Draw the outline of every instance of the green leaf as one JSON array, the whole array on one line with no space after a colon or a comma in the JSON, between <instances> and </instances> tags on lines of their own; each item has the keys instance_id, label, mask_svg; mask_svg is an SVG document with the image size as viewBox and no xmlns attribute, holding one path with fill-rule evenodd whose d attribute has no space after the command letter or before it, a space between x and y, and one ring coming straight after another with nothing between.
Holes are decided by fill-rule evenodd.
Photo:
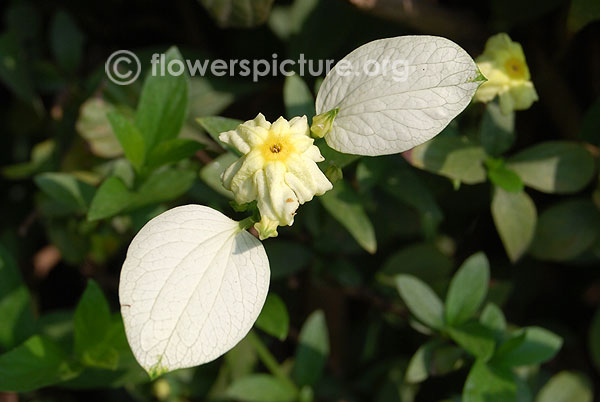
<instances>
[{"instance_id":1,"label":"green leaf","mask_svg":"<svg viewBox=\"0 0 600 402\"><path fill-rule=\"evenodd\" d=\"M461 325L466 321L478 310L486 295L490 276L488 261L484 253L480 252L468 258L459 269L451 280L445 303L446 321L447 325L456 326Z\"/></svg>"},{"instance_id":2,"label":"green leaf","mask_svg":"<svg viewBox=\"0 0 600 402\"><path fill-rule=\"evenodd\" d=\"M320 0L296 0L290 5L275 5L269 17L268 24L271 29L280 39L285 40L289 39L291 35L296 34L300 32L304 23L314 9L318 4ZM318 88L314 91L318 93Z\"/></svg>"},{"instance_id":3,"label":"green leaf","mask_svg":"<svg viewBox=\"0 0 600 402\"><path fill-rule=\"evenodd\" d=\"M273 376L266 374L251 374L251 375L241 378L233 382L225 392L226 396L237 401L250 402L292 402L297 400L297 391L289 384Z\"/></svg>"},{"instance_id":4,"label":"green leaf","mask_svg":"<svg viewBox=\"0 0 600 402\"><path fill-rule=\"evenodd\" d=\"M89 280L86 288L79 302L75 311L74 322L74 345L75 353L79 360L86 365L110 369L117 369L119 357L118 351L110 345L110 335L109 330L111 326L111 318L109 306L101 290L93 280Z\"/></svg>"},{"instance_id":5,"label":"green leaf","mask_svg":"<svg viewBox=\"0 0 600 402\"><path fill-rule=\"evenodd\" d=\"M517 261L528 249L534 237L537 219L537 211L533 200L523 191L515 193L513 192L508 192L501 188L495 186L491 206L491 210L495 225L510 260L513 262Z\"/></svg>"},{"instance_id":6,"label":"green leaf","mask_svg":"<svg viewBox=\"0 0 600 402\"><path fill-rule=\"evenodd\" d=\"M308 119L312 118L315 114L315 105L313 95L303 79L299 75L294 74L286 77L283 90L284 103L286 108L286 115L288 119L298 116L306 115Z\"/></svg>"},{"instance_id":7,"label":"green leaf","mask_svg":"<svg viewBox=\"0 0 600 402\"><path fill-rule=\"evenodd\" d=\"M16 39L12 34L5 33L0 36L0 80L18 96L23 101L31 104L39 101L36 96L31 78L28 69L27 61L25 61L23 48L19 45Z\"/></svg>"},{"instance_id":8,"label":"green leaf","mask_svg":"<svg viewBox=\"0 0 600 402\"><path fill-rule=\"evenodd\" d=\"M194 170L170 168L154 171L140 186L136 193L135 198L129 208L135 208L156 203L171 201L187 192L192 185L196 177L196 173Z\"/></svg>"},{"instance_id":9,"label":"green leaf","mask_svg":"<svg viewBox=\"0 0 600 402\"><path fill-rule=\"evenodd\" d=\"M361 156L342 153L335 150L328 146L324 139L317 139L314 143L319 149L322 155L326 160L318 164L324 172L329 166L334 166L342 169L357 160L361 158Z\"/></svg>"},{"instance_id":10,"label":"green leaf","mask_svg":"<svg viewBox=\"0 0 600 402\"><path fill-rule=\"evenodd\" d=\"M330 352L329 336L324 313L320 310L317 310L308 317L303 325L298 338L298 347L296 353L296 358L292 374L295 381L300 387L307 385L314 385L321 377Z\"/></svg>"},{"instance_id":11,"label":"green leaf","mask_svg":"<svg viewBox=\"0 0 600 402\"><path fill-rule=\"evenodd\" d=\"M77 179L75 176L67 173L51 172L39 174L34 179L36 184L43 192L62 205L77 213L82 213L86 212L96 191L94 187Z\"/></svg>"},{"instance_id":12,"label":"green leaf","mask_svg":"<svg viewBox=\"0 0 600 402\"><path fill-rule=\"evenodd\" d=\"M520 366L538 364L543 363L553 358L558 352L562 346L563 341L561 337L543 328L534 326L525 328L519 331L510 339L500 346L493 359L494 361L507 366Z\"/></svg>"},{"instance_id":13,"label":"green leaf","mask_svg":"<svg viewBox=\"0 0 600 402\"><path fill-rule=\"evenodd\" d=\"M459 368L462 364L462 357L463 353L461 349L454 346L445 344L437 339L426 343L419 348L412 357L406 370L405 377L405 381L409 383L418 383L424 381L430 376L437 376L446 374Z\"/></svg>"},{"instance_id":14,"label":"green leaf","mask_svg":"<svg viewBox=\"0 0 600 402\"><path fill-rule=\"evenodd\" d=\"M440 208L431 191L424 185L416 174L407 168L400 170L394 169L393 172L385 171L385 180L383 188L390 195L416 209L421 214L421 221L426 236L434 234L443 219L443 213Z\"/></svg>"},{"instance_id":15,"label":"green leaf","mask_svg":"<svg viewBox=\"0 0 600 402\"><path fill-rule=\"evenodd\" d=\"M189 81L186 71L178 76L169 74L167 66L177 60L184 64L183 58L176 47L172 47L165 53L163 66L165 70L163 76L160 65L156 66L156 75L149 73L145 80L137 109L135 123L143 137L145 147L145 153L148 154L160 143L177 137L183 125L187 113L188 101Z\"/></svg>"},{"instance_id":16,"label":"green leaf","mask_svg":"<svg viewBox=\"0 0 600 402\"><path fill-rule=\"evenodd\" d=\"M263 24L267 19L274 0L199 0L220 27L225 27L248 28Z\"/></svg>"},{"instance_id":17,"label":"green leaf","mask_svg":"<svg viewBox=\"0 0 600 402\"><path fill-rule=\"evenodd\" d=\"M495 185L509 192L521 192L524 188L524 184L519 175L505 166L503 160L490 158L485 163L488 169L487 172L489 180Z\"/></svg>"},{"instance_id":18,"label":"green leaf","mask_svg":"<svg viewBox=\"0 0 600 402\"><path fill-rule=\"evenodd\" d=\"M282 299L272 292L268 295L262 310L255 324L260 329L282 341L286 339L289 328L289 317L287 309Z\"/></svg>"},{"instance_id":19,"label":"green leaf","mask_svg":"<svg viewBox=\"0 0 600 402\"><path fill-rule=\"evenodd\" d=\"M600 370L600 309L598 309L594 315L590 326L589 333L589 342L588 342L591 358L597 369Z\"/></svg>"},{"instance_id":20,"label":"green leaf","mask_svg":"<svg viewBox=\"0 0 600 402\"><path fill-rule=\"evenodd\" d=\"M201 169L199 174L201 179L211 188L220 194L228 198L233 199L234 197L232 192L224 188L222 182L221 177L224 171L239 158L230 152L226 152L215 159Z\"/></svg>"},{"instance_id":21,"label":"green leaf","mask_svg":"<svg viewBox=\"0 0 600 402\"><path fill-rule=\"evenodd\" d=\"M84 36L71 16L66 11L58 11L53 17L50 28L50 42L53 53L59 65L67 72L72 73L78 68L81 62L83 51Z\"/></svg>"},{"instance_id":22,"label":"green leaf","mask_svg":"<svg viewBox=\"0 0 600 402\"><path fill-rule=\"evenodd\" d=\"M506 319L502 311L496 304L492 303L488 303L485 308L484 308L480 317L480 322L481 324L494 332L494 337L497 343L503 342L505 332L507 327Z\"/></svg>"},{"instance_id":23,"label":"green leaf","mask_svg":"<svg viewBox=\"0 0 600 402\"><path fill-rule=\"evenodd\" d=\"M507 167L516 172L526 185L542 192L563 194L577 192L584 188L591 180L595 171L594 158L584 147L576 143L564 141L551 141L532 146L518 153L507 161Z\"/></svg>"},{"instance_id":24,"label":"green leaf","mask_svg":"<svg viewBox=\"0 0 600 402\"><path fill-rule=\"evenodd\" d=\"M94 97L87 100L81 105L79 115L76 124L76 130L87 142L90 146L91 152L98 156L106 158L113 158L123 154L123 150L116 136L108 119L108 114L117 110L115 106L103 99Z\"/></svg>"},{"instance_id":25,"label":"green leaf","mask_svg":"<svg viewBox=\"0 0 600 402\"><path fill-rule=\"evenodd\" d=\"M144 140L143 135L133 122L119 112L114 111L108 113L108 119L115 134L127 158L138 172L140 171L144 163L146 148L144 144Z\"/></svg>"},{"instance_id":26,"label":"green leaf","mask_svg":"<svg viewBox=\"0 0 600 402\"><path fill-rule=\"evenodd\" d=\"M493 156L499 156L510 149L515 140L515 133L514 129L515 121L515 113L504 114L497 103L491 102L486 105L486 110L482 120L480 131L480 137L481 143L486 152Z\"/></svg>"},{"instance_id":27,"label":"green leaf","mask_svg":"<svg viewBox=\"0 0 600 402\"><path fill-rule=\"evenodd\" d=\"M475 321L471 321L457 327L451 327L448 329L448 333L455 342L469 353L479 359L486 361L490 359L494 353L495 343L493 332L486 327Z\"/></svg>"},{"instance_id":28,"label":"green leaf","mask_svg":"<svg viewBox=\"0 0 600 402\"><path fill-rule=\"evenodd\" d=\"M581 128L579 134L580 138L597 146L600 146L600 130L597 128L600 127L600 96L587 110L585 114Z\"/></svg>"},{"instance_id":29,"label":"green leaf","mask_svg":"<svg viewBox=\"0 0 600 402\"><path fill-rule=\"evenodd\" d=\"M93 199L87 216L88 220L92 221L111 217L126 209L134 199L134 195L127 187L119 177L111 176L102 183L102 184L98 189Z\"/></svg>"},{"instance_id":30,"label":"green leaf","mask_svg":"<svg viewBox=\"0 0 600 402\"><path fill-rule=\"evenodd\" d=\"M14 258L4 246L0 244L0 317L2 317L2 325L0 325L0 351L5 350L9 350L29 337L35 330L35 318L33 313L32 304L28 288L24 284L17 264Z\"/></svg>"},{"instance_id":31,"label":"green leaf","mask_svg":"<svg viewBox=\"0 0 600 402\"><path fill-rule=\"evenodd\" d=\"M437 137L427 142L412 149L407 157L410 163L414 166L442 176L468 184L474 184L486 181L486 173L483 164L487 156L483 148L474 144L468 142L465 138L445 136L443 137Z\"/></svg>"},{"instance_id":32,"label":"green leaf","mask_svg":"<svg viewBox=\"0 0 600 402\"><path fill-rule=\"evenodd\" d=\"M551 378L542 388L536 397L535 402L592 402L594 397L592 384L589 379L585 374L574 372L562 371Z\"/></svg>"},{"instance_id":33,"label":"green leaf","mask_svg":"<svg viewBox=\"0 0 600 402\"><path fill-rule=\"evenodd\" d=\"M238 156L241 156L240 152L236 149L224 143L218 138L220 133L236 129L244 121L217 116L209 116L207 117L198 118L197 121L209 134L213 139L216 142L223 148Z\"/></svg>"},{"instance_id":34,"label":"green leaf","mask_svg":"<svg viewBox=\"0 0 600 402\"><path fill-rule=\"evenodd\" d=\"M453 264L452 260L441 252L435 245L428 243L417 243L403 248L391 255L386 261L378 273L382 277L392 277L398 274L408 274L416 277L426 283L433 284L437 282L442 282L447 283L447 279L453 268Z\"/></svg>"},{"instance_id":35,"label":"green leaf","mask_svg":"<svg viewBox=\"0 0 600 402\"><path fill-rule=\"evenodd\" d=\"M530 251L533 256L541 260L558 261L567 261L576 258L592 246L599 237L600 227L600 213L591 200L581 199L583 200L569 200L558 203L544 211L540 216L535 235Z\"/></svg>"},{"instance_id":36,"label":"green leaf","mask_svg":"<svg viewBox=\"0 0 600 402\"><path fill-rule=\"evenodd\" d=\"M501 402L516 401L517 387L514 374L509 368L493 366L481 360L477 360L471 369L469 373L463 389L462 402Z\"/></svg>"},{"instance_id":37,"label":"green leaf","mask_svg":"<svg viewBox=\"0 0 600 402\"><path fill-rule=\"evenodd\" d=\"M444 327L444 310L442 302L429 286L417 278L410 275L402 274L396 277L396 285L398 292L413 315L422 322L430 327L438 330Z\"/></svg>"},{"instance_id":38,"label":"green leaf","mask_svg":"<svg viewBox=\"0 0 600 402\"><path fill-rule=\"evenodd\" d=\"M313 258L313 252L307 247L298 242L287 241L282 238L276 242L266 242L265 246L270 263L272 280L282 279L290 276L298 272L310 264Z\"/></svg>"},{"instance_id":39,"label":"green leaf","mask_svg":"<svg viewBox=\"0 0 600 402\"><path fill-rule=\"evenodd\" d=\"M150 168L156 168L168 164L175 163L193 156L198 150L203 149L205 145L195 140L179 138L175 138L158 144L149 154L147 158L146 165Z\"/></svg>"},{"instance_id":40,"label":"green leaf","mask_svg":"<svg viewBox=\"0 0 600 402\"><path fill-rule=\"evenodd\" d=\"M372 254L376 253L377 245L374 228L361 203L360 199L351 186L344 181L340 181L335 184L334 188L323 195L319 199L326 210L343 226L344 226L353 237L366 251Z\"/></svg>"},{"instance_id":41,"label":"green leaf","mask_svg":"<svg viewBox=\"0 0 600 402\"><path fill-rule=\"evenodd\" d=\"M594 0L572 0L567 21L567 26L571 32L577 32L590 23L600 19L600 3Z\"/></svg>"},{"instance_id":42,"label":"green leaf","mask_svg":"<svg viewBox=\"0 0 600 402\"><path fill-rule=\"evenodd\" d=\"M45 336L35 335L28 339L23 344L0 356L0 391L15 392L28 392L72 378L77 375L77 368L70 363L67 355L58 344Z\"/></svg>"}]
</instances>

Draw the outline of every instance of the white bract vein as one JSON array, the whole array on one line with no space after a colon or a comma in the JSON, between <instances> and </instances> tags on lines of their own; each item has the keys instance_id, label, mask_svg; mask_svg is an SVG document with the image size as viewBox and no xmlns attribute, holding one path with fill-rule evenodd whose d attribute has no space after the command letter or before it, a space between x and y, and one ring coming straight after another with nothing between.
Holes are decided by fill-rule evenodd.
<instances>
[{"instance_id":1,"label":"white bract vein","mask_svg":"<svg viewBox=\"0 0 600 402\"><path fill-rule=\"evenodd\" d=\"M319 114L338 108L339 112L333 123L332 130L324 136L328 145L340 152L368 156L391 154L405 151L429 140L440 132L468 105L476 90L483 80L473 59L458 45L445 38L430 36L403 36L370 42L353 51L337 64L325 79L318 92L315 111ZM376 67L380 71L375 74Z\"/></svg>"},{"instance_id":2,"label":"white bract vein","mask_svg":"<svg viewBox=\"0 0 600 402\"><path fill-rule=\"evenodd\" d=\"M246 231L240 229L239 223L208 207L197 205L186 205L169 210L148 222L133 239L121 272L119 295L127 339L137 360L152 376L179 368L190 367L212 361L231 349L248 333L260 313L268 291L270 275L268 259L261 243Z\"/></svg>"}]
</instances>

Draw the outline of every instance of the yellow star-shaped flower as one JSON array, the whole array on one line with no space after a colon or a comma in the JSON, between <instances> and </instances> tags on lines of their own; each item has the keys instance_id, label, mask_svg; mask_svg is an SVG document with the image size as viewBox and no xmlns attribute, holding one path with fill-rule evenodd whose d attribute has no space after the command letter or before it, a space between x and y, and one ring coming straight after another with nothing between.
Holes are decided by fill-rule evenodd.
<instances>
[{"instance_id":1,"label":"yellow star-shaped flower","mask_svg":"<svg viewBox=\"0 0 600 402\"><path fill-rule=\"evenodd\" d=\"M521 45L512 41L506 33L500 33L488 39L483 54L476 59L477 64L483 75L487 78L487 82L483 83L476 92L474 99L481 102L488 102L498 96L501 109L503 113L507 114L514 110L524 110L529 108L538 98L536 91L530 79L530 74Z\"/></svg>"},{"instance_id":2,"label":"yellow star-shaped flower","mask_svg":"<svg viewBox=\"0 0 600 402\"><path fill-rule=\"evenodd\" d=\"M277 236L277 226L292 225L298 206L312 199L314 195L322 195L333 186L315 163L325 160L309 135L309 128L306 116L296 117L288 121L281 117L271 125L261 113L256 118L240 125L234 130L221 133L219 139L240 151L244 156L227 168L222 177L224 187L233 192L236 203L243 204L256 200L261 216L261 221L255 225L261 239Z\"/></svg>"}]
</instances>

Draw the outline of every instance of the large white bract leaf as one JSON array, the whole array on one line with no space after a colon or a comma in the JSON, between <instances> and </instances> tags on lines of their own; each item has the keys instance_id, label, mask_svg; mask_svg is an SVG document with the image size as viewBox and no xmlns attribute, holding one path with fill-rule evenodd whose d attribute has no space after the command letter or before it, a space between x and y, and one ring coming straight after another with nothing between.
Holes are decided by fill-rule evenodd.
<instances>
[{"instance_id":1,"label":"large white bract leaf","mask_svg":"<svg viewBox=\"0 0 600 402\"><path fill-rule=\"evenodd\" d=\"M169 210L148 222L133 239L121 272L119 296L128 341L137 360L152 376L171 370L198 365L214 360L235 346L249 331L259 315L267 294L270 276L269 264L262 243L245 230L241 230L237 222L210 208L198 205L188 205Z\"/></svg>"},{"instance_id":2,"label":"large white bract leaf","mask_svg":"<svg viewBox=\"0 0 600 402\"><path fill-rule=\"evenodd\" d=\"M469 103L479 85L484 80L472 58L458 45L445 38L430 36L403 36L370 42L351 52L330 71L319 90L316 102L316 113L320 114L338 108L339 112L334 121L332 129L325 137L329 146L344 153L372 156L402 152L427 141L443 130Z\"/></svg>"}]
</instances>

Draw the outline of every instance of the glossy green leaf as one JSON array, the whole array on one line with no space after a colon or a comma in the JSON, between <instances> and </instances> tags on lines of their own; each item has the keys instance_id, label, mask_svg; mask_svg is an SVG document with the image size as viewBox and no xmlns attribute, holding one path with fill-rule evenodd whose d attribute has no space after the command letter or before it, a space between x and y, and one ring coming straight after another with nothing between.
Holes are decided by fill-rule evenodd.
<instances>
[{"instance_id":1,"label":"glossy green leaf","mask_svg":"<svg viewBox=\"0 0 600 402\"><path fill-rule=\"evenodd\" d=\"M234 381L227 389L225 394L236 401L249 402L292 402L297 400L297 390L289 384L276 377L266 374L252 374Z\"/></svg>"},{"instance_id":2,"label":"glossy green leaf","mask_svg":"<svg viewBox=\"0 0 600 402\"><path fill-rule=\"evenodd\" d=\"M282 299L274 293L270 292L268 295L262 310L255 324L259 328L269 334L283 341L287 336L289 328L289 317L287 309Z\"/></svg>"},{"instance_id":3,"label":"glossy green leaf","mask_svg":"<svg viewBox=\"0 0 600 402\"><path fill-rule=\"evenodd\" d=\"M417 167L442 176L468 184L474 184L486 181L486 172L483 166L483 163L487 156L483 148L469 142L464 138L444 136L433 139L412 149L408 156L410 163Z\"/></svg>"},{"instance_id":4,"label":"glossy green leaf","mask_svg":"<svg viewBox=\"0 0 600 402\"><path fill-rule=\"evenodd\" d=\"M28 339L23 344L0 356L0 391L17 392L27 392L58 383L77 376L78 370L69 360L67 353L56 343L46 336L36 335Z\"/></svg>"},{"instance_id":5,"label":"glossy green leaf","mask_svg":"<svg viewBox=\"0 0 600 402\"><path fill-rule=\"evenodd\" d=\"M543 212L540 216L535 235L530 251L533 256L541 260L560 261L566 261L576 258L592 246L599 237L600 233L600 212L590 200L583 199L564 201L552 206Z\"/></svg>"},{"instance_id":6,"label":"glossy green leaf","mask_svg":"<svg viewBox=\"0 0 600 402\"><path fill-rule=\"evenodd\" d=\"M146 148L144 136L131 120L119 112L113 111L107 115L114 133L123 149L126 156L136 170L140 171L144 163Z\"/></svg>"},{"instance_id":7,"label":"glossy green leaf","mask_svg":"<svg viewBox=\"0 0 600 402\"><path fill-rule=\"evenodd\" d=\"M315 105L313 96L302 77L295 74L286 77L283 90L284 102L286 109L286 114L288 119L298 116L306 115L310 120L315 114Z\"/></svg>"},{"instance_id":8,"label":"glossy green leaf","mask_svg":"<svg viewBox=\"0 0 600 402\"><path fill-rule=\"evenodd\" d=\"M88 143L92 153L98 156L106 158L113 158L123 154L123 150L119 141L116 136L108 119L108 114L118 109L110 103L100 98L93 97L87 100L81 105L78 119L76 123L76 130Z\"/></svg>"},{"instance_id":9,"label":"glossy green leaf","mask_svg":"<svg viewBox=\"0 0 600 402\"><path fill-rule=\"evenodd\" d=\"M111 369L115 369L118 365L119 355L117 350L111 345L110 338L111 318L109 306L99 286L92 280L90 280L76 308L74 318L74 347L75 353L79 360L86 365Z\"/></svg>"},{"instance_id":10,"label":"glossy green leaf","mask_svg":"<svg viewBox=\"0 0 600 402\"><path fill-rule=\"evenodd\" d=\"M2 317L2 325L0 325L0 352L8 350L16 346L35 332L35 318L33 314L32 304L28 288L24 285L19 268L13 256L4 246L0 244L0 317Z\"/></svg>"},{"instance_id":11,"label":"glossy green leaf","mask_svg":"<svg viewBox=\"0 0 600 402\"><path fill-rule=\"evenodd\" d=\"M470 318L479 308L486 296L490 276L489 267L489 263L484 253L480 252L470 257L465 261L451 280L445 303L446 322L448 325L457 326L462 324Z\"/></svg>"},{"instance_id":12,"label":"glossy green leaf","mask_svg":"<svg viewBox=\"0 0 600 402\"><path fill-rule=\"evenodd\" d=\"M553 358L558 352L562 346L563 342L561 337L541 327L528 327L520 330L510 339L501 345L494 357L494 361L509 366L519 366L537 364L543 363Z\"/></svg>"},{"instance_id":13,"label":"glossy green leaf","mask_svg":"<svg viewBox=\"0 0 600 402\"><path fill-rule=\"evenodd\" d=\"M507 161L507 167L517 173L526 185L542 192L563 194L577 192L584 188L591 180L595 171L595 162L591 154L581 145L573 142L561 141L551 141L538 144L519 152Z\"/></svg>"},{"instance_id":14,"label":"glossy green leaf","mask_svg":"<svg viewBox=\"0 0 600 402\"><path fill-rule=\"evenodd\" d=\"M562 371L552 377L542 388L536 397L535 402L593 402L594 396L593 387L590 380L585 374L574 372Z\"/></svg>"},{"instance_id":15,"label":"glossy green leaf","mask_svg":"<svg viewBox=\"0 0 600 402\"><path fill-rule=\"evenodd\" d=\"M469 353L479 359L486 361L494 354L495 342L493 332L486 327L475 321L471 321L460 326L448 328L448 332L450 336L455 342Z\"/></svg>"},{"instance_id":16,"label":"glossy green leaf","mask_svg":"<svg viewBox=\"0 0 600 402\"><path fill-rule=\"evenodd\" d=\"M267 19L274 0L198 0L207 10L220 27L227 27L248 28L263 24Z\"/></svg>"},{"instance_id":17,"label":"glossy green leaf","mask_svg":"<svg viewBox=\"0 0 600 402\"><path fill-rule=\"evenodd\" d=\"M90 208L87 216L90 221L111 217L126 209L130 205L134 198L134 194L130 191L120 178L115 176L111 176L103 182L96 192L95 196L92 200Z\"/></svg>"},{"instance_id":18,"label":"glossy green leaf","mask_svg":"<svg viewBox=\"0 0 600 402\"><path fill-rule=\"evenodd\" d=\"M517 387L515 376L509 368L492 366L481 360L477 360L471 369L464 385L462 397L462 402L501 402L516 401Z\"/></svg>"},{"instance_id":19,"label":"glossy green leaf","mask_svg":"<svg viewBox=\"0 0 600 402\"><path fill-rule=\"evenodd\" d=\"M320 379L329 355L330 348L328 331L324 313L320 310L317 310L308 317L303 325L298 338L298 347L296 353L296 358L292 374L295 381L299 386L309 385L313 385Z\"/></svg>"},{"instance_id":20,"label":"glossy green leaf","mask_svg":"<svg viewBox=\"0 0 600 402\"><path fill-rule=\"evenodd\" d=\"M414 316L422 322L432 328L437 329L441 329L444 325L444 308L442 302L429 286L417 278L410 275L403 274L396 276L396 287L406 305Z\"/></svg>"},{"instance_id":21,"label":"glossy green leaf","mask_svg":"<svg viewBox=\"0 0 600 402\"><path fill-rule=\"evenodd\" d=\"M344 226L353 237L365 250L372 254L376 251L377 245L374 228L362 205L358 196L349 184L344 181L340 181L335 184L334 188L318 198L327 211L343 226Z\"/></svg>"},{"instance_id":22,"label":"glossy green leaf","mask_svg":"<svg viewBox=\"0 0 600 402\"><path fill-rule=\"evenodd\" d=\"M152 75L151 70L145 80L136 113L135 123L143 137L146 148L146 154L150 153L157 144L177 137L182 127L187 114L189 83L187 72L177 75L171 75L165 67L176 60L183 63L183 59L178 49L172 46L164 55L164 71L160 71L160 66L156 66L156 75ZM178 71L178 66L173 69Z\"/></svg>"},{"instance_id":23,"label":"glossy green leaf","mask_svg":"<svg viewBox=\"0 0 600 402\"><path fill-rule=\"evenodd\" d=\"M279 238L277 242L265 242L265 246L270 263L272 280L283 279L296 273L308 266L313 259L313 253L310 248L300 243L289 241Z\"/></svg>"},{"instance_id":24,"label":"glossy green leaf","mask_svg":"<svg viewBox=\"0 0 600 402\"><path fill-rule=\"evenodd\" d=\"M80 213L86 212L95 192L95 188L86 183L82 182L73 175L67 173L53 172L38 174L34 179L36 184L40 189L54 200L70 210Z\"/></svg>"},{"instance_id":25,"label":"glossy green leaf","mask_svg":"<svg viewBox=\"0 0 600 402\"><path fill-rule=\"evenodd\" d=\"M497 187L494 190L491 206L492 215L497 230L506 251L511 261L515 262L527 251L534 237L537 221L537 211L534 202L524 191L518 192L508 192L501 188Z\"/></svg>"}]
</instances>

